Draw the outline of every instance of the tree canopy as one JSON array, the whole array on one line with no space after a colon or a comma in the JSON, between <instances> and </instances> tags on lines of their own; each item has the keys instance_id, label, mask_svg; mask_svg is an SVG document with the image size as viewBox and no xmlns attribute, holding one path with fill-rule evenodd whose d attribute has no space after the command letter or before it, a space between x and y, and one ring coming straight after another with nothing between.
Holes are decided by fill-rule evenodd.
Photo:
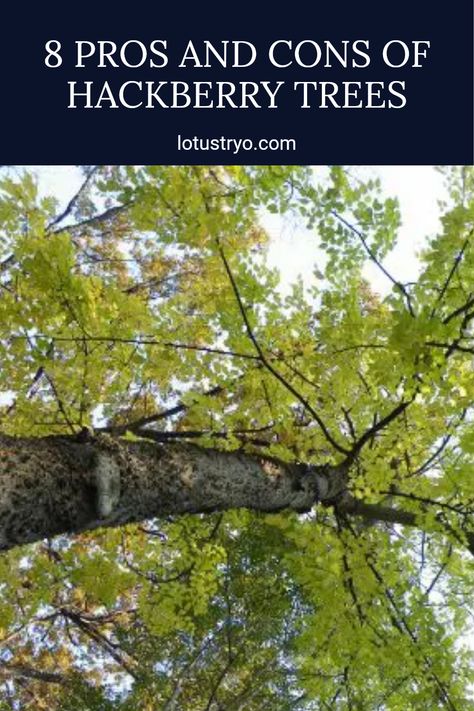
<instances>
[{"instance_id":1,"label":"tree canopy","mask_svg":"<svg viewBox=\"0 0 474 711\"><path fill-rule=\"evenodd\" d=\"M62 212L55 197L40 197L34 177L28 171L0 180L0 446L0 679L3 709L220 711L276 711L473 709L472 596L474 577L474 367L474 169L465 167L444 170L450 196L442 207L442 231L425 242L416 283L386 269L386 258L395 247L401 221L397 199L383 197L379 183L339 167L326 170L302 167L90 166L83 169L83 183ZM274 213L313 233L318 277L310 288L298 280L287 293L278 288L279 274L266 263L268 236L261 224L265 213ZM128 457L142 466L121 465L121 493L101 488L93 519L60 511L86 495L80 480L84 447L97 459L97 448L111 468ZM368 262L380 271L391 288L383 298L363 275ZM162 505L154 500L155 485L162 500L175 479L180 481L179 496ZM51 524L36 523L35 510L49 513Z\"/></svg>"}]
</instances>

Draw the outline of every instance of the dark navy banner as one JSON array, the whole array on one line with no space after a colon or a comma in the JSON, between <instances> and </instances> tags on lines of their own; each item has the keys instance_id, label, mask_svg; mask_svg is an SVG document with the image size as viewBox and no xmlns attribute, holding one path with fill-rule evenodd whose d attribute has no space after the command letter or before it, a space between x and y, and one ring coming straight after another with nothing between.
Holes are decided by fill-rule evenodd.
<instances>
[{"instance_id":1,"label":"dark navy banner","mask_svg":"<svg viewBox=\"0 0 474 711\"><path fill-rule=\"evenodd\" d=\"M306 2L235 4L131 3L124 5L113 3L18 5L3 11L0 44L2 115L1 164L138 164L324 164L472 164L473 158L473 2L444 4L420 0L381 3L363 2Z\"/></svg>"}]
</instances>

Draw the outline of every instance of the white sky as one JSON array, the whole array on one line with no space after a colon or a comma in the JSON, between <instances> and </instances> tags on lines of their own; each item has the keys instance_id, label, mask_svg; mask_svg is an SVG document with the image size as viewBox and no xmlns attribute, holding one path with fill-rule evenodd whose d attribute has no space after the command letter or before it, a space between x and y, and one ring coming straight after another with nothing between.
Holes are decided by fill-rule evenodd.
<instances>
[{"instance_id":1,"label":"white sky","mask_svg":"<svg viewBox=\"0 0 474 711\"><path fill-rule=\"evenodd\" d=\"M442 175L431 166L380 166L359 169L358 174L364 177L380 177L385 197L398 197L402 218L402 226L400 230L398 243L392 254L384 261L384 265L393 276L403 282L416 279L418 265L416 256L429 236L436 234L440 230L438 201L446 197ZM291 282L301 273L306 284L311 283L313 267L318 257L316 236L314 232L295 230L293 225L282 223L281 219L272 217L265 221L265 225L271 236L271 244L269 254L270 265L280 268L284 281ZM384 295L391 289L391 285L374 265L367 265L365 272L374 289Z\"/></svg>"},{"instance_id":2,"label":"white sky","mask_svg":"<svg viewBox=\"0 0 474 711\"><path fill-rule=\"evenodd\" d=\"M445 197L442 175L430 166L378 166L359 169L359 174L372 177L379 176L386 196L398 196L403 222L397 247L384 264L394 276L405 282L417 278L417 254L428 236L435 234L439 229L439 212L437 201ZM278 217L270 216L263 222L271 237L269 253L270 265L278 268L282 276L283 288L302 274L305 283L309 285L313 278L313 267L319 258L315 233L295 228L294 224L286 223ZM83 178L78 168L73 166L31 166L37 175L42 194L54 194L61 203L61 207L65 206L81 183ZM365 272L375 290L382 294L387 293L391 286L375 267L369 265Z\"/></svg>"}]
</instances>

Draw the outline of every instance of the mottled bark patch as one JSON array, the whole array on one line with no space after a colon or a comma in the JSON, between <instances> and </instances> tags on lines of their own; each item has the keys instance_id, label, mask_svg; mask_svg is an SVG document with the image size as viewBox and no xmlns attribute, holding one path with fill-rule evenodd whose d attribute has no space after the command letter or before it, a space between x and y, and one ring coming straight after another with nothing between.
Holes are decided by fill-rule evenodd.
<instances>
[{"instance_id":1,"label":"mottled bark patch","mask_svg":"<svg viewBox=\"0 0 474 711\"><path fill-rule=\"evenodd\" d=\"M186 444L158 445L149 441L130 442L92 434L86 437L48 437L40 439L0 437L0 547L5 548L62 533L73 533L106 525L116 525L161 516L220 511L236 508L248 508L263 512L273 512L288 509L300 512L309 510L324 492L333 491L341 486L329 469L285 464L235 452L223 452ZM331 483L324 481L333 475Z\"/></svg>"}]
</instances>

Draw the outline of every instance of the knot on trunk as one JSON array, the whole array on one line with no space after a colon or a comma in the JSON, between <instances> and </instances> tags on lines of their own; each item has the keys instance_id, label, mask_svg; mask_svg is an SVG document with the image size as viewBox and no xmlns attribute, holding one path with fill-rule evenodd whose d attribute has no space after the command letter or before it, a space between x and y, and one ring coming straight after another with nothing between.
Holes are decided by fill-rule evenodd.
<instances>
[{"instance_id":1,"label":"knot on trunk","mask_svg":"<svg viewBox=\"0 0 474 711\"><path fill-rule=\"evenodd\" d=\"M345 467L327 464L320 466L305 465L305 471L304 478L310 481L315 494L315 501L327 507L332 506L337 506L345 496L347 489L347 470Z\"/></svg>"},{"instance_id":2,"label":"knot on trunk","mask_svg":"<svg viewBox=\"0 0 474 711\"><path fill-rule=\"evenodd\" d=\"M304 512L310 510L314 504L319 503L328 506L333 505L346 489L346 480L345 473L342 469L329 464L319 465L313 465L299 464L292 467L293 485L293 489L295 493L294 501L292 503L292 508L297 511Z\"/></svg>"}]
</instances>

